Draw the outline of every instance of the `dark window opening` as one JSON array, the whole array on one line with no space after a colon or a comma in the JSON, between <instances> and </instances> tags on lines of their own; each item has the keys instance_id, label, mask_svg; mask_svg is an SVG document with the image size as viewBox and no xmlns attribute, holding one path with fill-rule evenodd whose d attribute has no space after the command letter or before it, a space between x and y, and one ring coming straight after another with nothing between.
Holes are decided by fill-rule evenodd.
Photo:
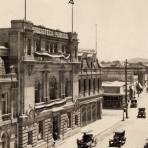
<instances>
[{"instance_id":1,"label":"dark window opening","mask_svg":"<svg viewBox=\"0 0 148 148\"><path fill-rule=\"evenodd\" d=\"M49 95L51 96L49 96L51 100L53 100L57 98L57 85L56 78L54 77L50 79L49 84Z\"/></svg>"},{"instance_id":2,"label":"dark window opening","mask_svg":"<svg viewBox=\"0 0 148 148\"><path fill-rule=\"evenodd\" d=\"M27 55L31 55L31 39L28 39L27 42Z\"/></svg>"},{"instance_id":3,"label":"dark window opening","mask_svg":"<svg viewBox=\"0 0 148 148\"><path fill-rule=\"evenodd\" d=\"M62 52L65 53L65 45L62 45Z\"/></svg>"},{"instance_id":4,"label":"dark window opening","mask_svg":"<svg viewBox=\"0 0 148 148\"><path fill-rule=\"evenodd\" d=\"M29 131L28 134L28 145L32 145L32 131Z\"/></svg>"},{"instance_id":5,"label":"dark window opening","mask_svg":"<svg viewBox=\"0 0 148 148\"><path fill-rule=\"evenodd\" d=\"M79 78L79 94L81 91L81 80Z\"/></svg>"},{"instance_id":6,"label":"dark window opening","mask_svg":"<svg viewBox=\"0 0 148 148\"><path fill-rule=\"evenodd\" d=\"M90 96L91 88L91 80L89 78L89 94Z\"/></svg>"},{"instance_id":7,"label":"dark window opening","mask_svg":"<svg viewBox=\"0 0 148 148\"><path fill-rule=\"evenodd\" d=\"M77 46L75 46L75 58L77 58Z\"/></svg>"},{"instance_id":8,"label":"dark window opening","mask_svg":"<svg viewBox=\"0 0 148 148\"><path fill-rule=\"evenodd\" d=\"M71 112L69 112L67 113L68 119L67 127L70 128L71 128Z\"/></svg>"},{"instance_id":9,"label":"dark window opening","mask_svg":"<svg viewBox=\"0 0 148 148\"><path fill-rule=\"evenodd\" d=\"M84 94L86 91L86 79L84 79Z\"/></svg>"},{"instance_id":10,"label":"dark window opening","mask_svg":"<svg viewBox=\"0 0 148 148\"><path fill-rule=\"evenodd\" d=\"M43 121L39 121L38 126L39 130L38 128L39 131L38 132L38 140L44 139L43 138Z\"/></svg>"},{"instance_id":11,"label":"dark window opening","mask_svg":"<svg viewBox=\"0 0 148 148\"><path fill-rule=\"evenodd\" d=\"M41 101L41 86L40 82L39 82L35 84L35 103L40 103Z\"/></svg>"},{"instance_id":12,"label":"dark window opening","mask_svg":"<svg viewBox=\"0 0 148 148\"><path fill-rule=\"evenodd\" d=\"M54 52L53 49L53 43L50 43L50 52L53 53Z\"/></svg>"},{"instance_id":13,"label":"dark window opening","mask_svg":"<svg viewBox=\"0 0 148 148\"><path fill-rule=\"evenodd\" d=\"M78 115L75 115L75 125L78 125Z\"/></svg>"},{"instance_id":14,"label":"dark window opening","mask_svg":"<svg viewBox=\"0 0 148 148\"><path fill-rule=\"evenodd\" d=\"M54 52L57 53L58 53L57 44L56 42L54 45Z\"/></svg>"},{"instance_id":15,"label":"dark window opening","mask_svg":"<svg viewBox=\"0 0 148 148\"><path fill-rule=\"evenodd\" d=\"M38 39L36 42L36 51L40 51L41 49L41 43Z\"/></svg>"},{"instance_id":16,"label":"dark window opening","mask_svg":"<svg viewBox=\"0 0 148 148\"><path fill-rule=\"evenodd\" d=\"M45 42L45 50L48 51L49 51L49 42Z\"/></svg>"}]
</instances>

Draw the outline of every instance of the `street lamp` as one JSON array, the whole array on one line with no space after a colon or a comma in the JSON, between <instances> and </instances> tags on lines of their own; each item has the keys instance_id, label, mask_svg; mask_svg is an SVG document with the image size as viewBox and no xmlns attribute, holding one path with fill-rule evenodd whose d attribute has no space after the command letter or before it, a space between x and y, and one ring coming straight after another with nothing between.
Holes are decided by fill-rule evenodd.
<instances>
[{"instance_id":1,"label":"street lamp","mask_svg":"<svg viewBox=\"0 0 148 148\"><path fill-rule=\"evenodd\" d=\"M74 0L70 0L69 3L70 4L72 5L72 34L73 32L73 10Z\"/></svg>"}]
</instances>

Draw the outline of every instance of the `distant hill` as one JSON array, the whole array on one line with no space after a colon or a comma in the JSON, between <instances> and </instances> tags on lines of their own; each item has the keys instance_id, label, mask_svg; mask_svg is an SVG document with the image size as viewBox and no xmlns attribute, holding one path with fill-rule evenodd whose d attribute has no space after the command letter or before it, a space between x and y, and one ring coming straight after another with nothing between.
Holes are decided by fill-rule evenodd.
<instances>
[{"instance_id":1,"label":"distant hill","mask_svg":"<svg viewBox=\"0 0 148 148\"><path fill-rule=\"evenodd\" d=\"M140 62L144 63L148 63L148 59L144 58L140 58L136 57L138 58L134 58L128 59L129 64L130 63L136 63Z\"/></svg>"}]
</instances>

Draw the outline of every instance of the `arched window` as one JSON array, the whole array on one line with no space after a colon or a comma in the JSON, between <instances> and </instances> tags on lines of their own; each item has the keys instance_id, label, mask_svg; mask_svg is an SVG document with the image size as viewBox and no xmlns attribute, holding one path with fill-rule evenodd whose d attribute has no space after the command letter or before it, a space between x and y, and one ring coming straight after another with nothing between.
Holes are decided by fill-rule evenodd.
<instances>
[{"instance_id":1,"label":"arched window","mask_svg":"<svg viewBox=\"0 0 148 148\"><path fill-rule=\"evenodd\" d=\"M40 103L41 101L41 83L39 81L35 83L35 103Z\"/></svg>"},{"instance_id":2,"label":"arched window","mask_svg":"<svg viewBox=\"0 0 148 148\"><path fill-rule=\"evenodd\" d=\"M5 133L3 134L1 140L2 138L2 148L10 148L10 141L9 137L7 133Z\"/></svg>"},{"instance_id":3,"label":"arched window","mask_svg":"<svg viewBox=\"0 0 148 148\"><path fill-rule=\"evenodd\" d=\"M49 96L51 100L53 100L57 98L57 82L55 77L54 76L50 78L49 81Z\"/></svg>"}]
</instances>

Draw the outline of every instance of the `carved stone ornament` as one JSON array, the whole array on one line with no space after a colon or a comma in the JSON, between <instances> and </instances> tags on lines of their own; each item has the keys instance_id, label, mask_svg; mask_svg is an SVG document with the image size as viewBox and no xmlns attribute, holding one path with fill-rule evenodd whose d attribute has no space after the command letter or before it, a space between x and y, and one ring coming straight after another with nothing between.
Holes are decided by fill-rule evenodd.
<instances>
[{"instance_id":1,"label":"carved stone ornament","mask_svg":"<svg viewBox=\"0 0 148 148\"><path fill-rule=\"evenodd\" d=\"M36 113L32 106L29 105L29 109L26 111L26 115L27 115L29 119L35 121L36 117Z\"/></svg>"},{"instance_id":2,"label":"carved stone ornament","mask_svg":"<svg viewBox=\"0 0 148 148\"><path fill-rule=\"evenodd\" d=\"M80 105L78 98L77 97L74 101L74 106L75 110L79 109Z\"/></svg>"}]
</instances>

